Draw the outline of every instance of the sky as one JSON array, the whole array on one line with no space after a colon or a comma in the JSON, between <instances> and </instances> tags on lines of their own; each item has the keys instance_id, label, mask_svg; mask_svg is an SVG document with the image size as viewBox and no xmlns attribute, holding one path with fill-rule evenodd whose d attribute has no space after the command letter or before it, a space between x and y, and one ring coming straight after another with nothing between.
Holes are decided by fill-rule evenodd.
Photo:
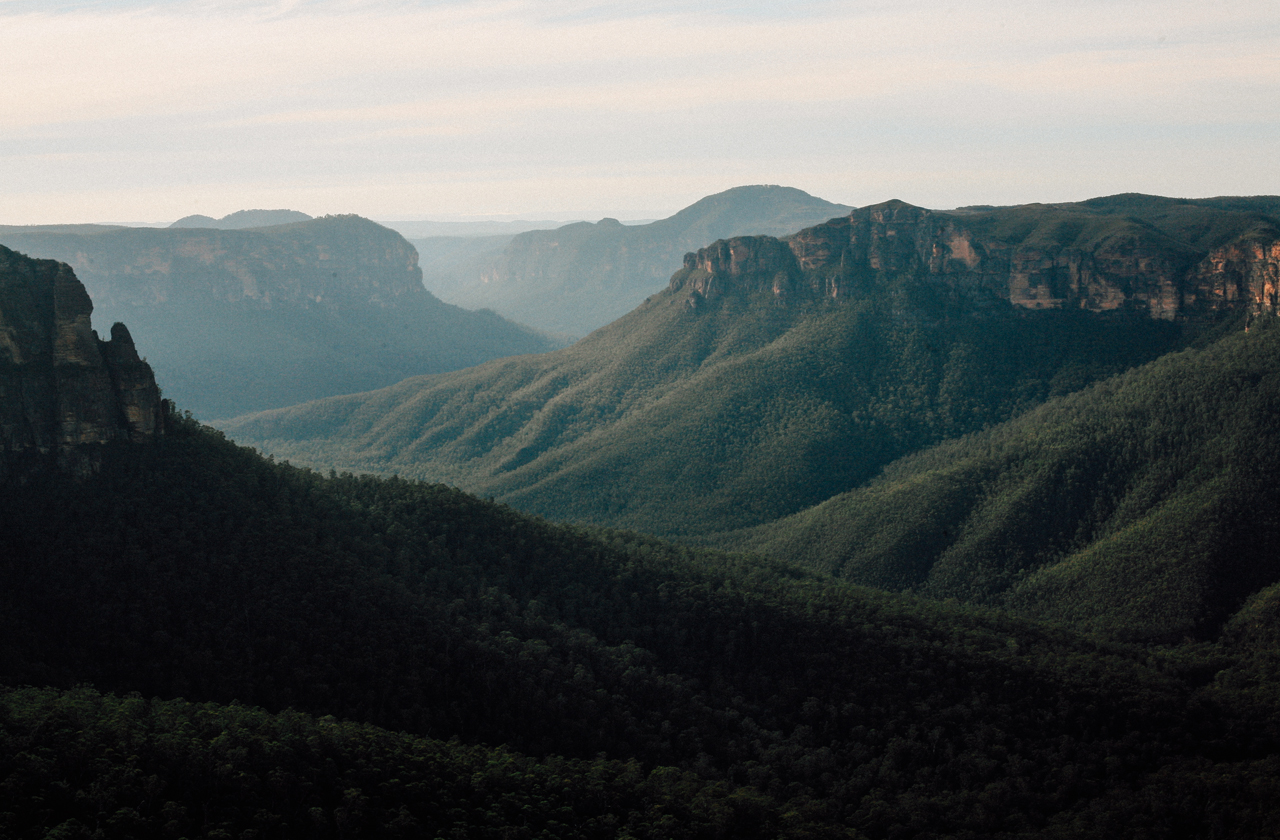
<instances>
[{"instance_id":1,"label":"sky","mask_svg":"<svg viewBox=\"0 0 1280 840\"><path fill-rule=\"evenodd\" d=\"M245 208L290 208L316 215L351 212L377 219L662 218L714 192L745 184L783 184L829 200L859 206L896 198L926 207L1070 201L1127 191L1185 197L1280 193L1280 2L1147 0L808 2L517 0L322 0L150 2L131 0L0 0L0 224L170 221L195 212L216 217Z\"/></svg>"}]
</instances>

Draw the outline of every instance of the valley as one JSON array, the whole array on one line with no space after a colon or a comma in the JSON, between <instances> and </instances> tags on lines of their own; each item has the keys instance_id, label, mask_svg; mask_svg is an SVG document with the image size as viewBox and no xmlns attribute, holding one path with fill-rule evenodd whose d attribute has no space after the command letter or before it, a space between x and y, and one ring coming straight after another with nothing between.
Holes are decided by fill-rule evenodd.
<instances>
[{"instance_id":1,"label":"valley","mask_svg":"<svg viewBox=\"0 0 1280 840\"><path fill-rule=\"evenodd\" d=\"M423 289L414 250L399 234L354 216L245 229L0 229L76 256L81 266L0 252L0 837L954 838L1265 837L1280 818L1280 568L1275 558L1280 395L1280 198L1182 200L1129 194L1069 204L933 211L892 200L779 232L708 239L673 264L664 288L575 344L543 353L484 344L494 358L362 390L334 341L379 341L444 306ZM271 394L281 406L203 425L181 394L230 407ZM326 373L335 395L297 404L290 357ZM432 340L494 328L551 341L489 313L468 313ZM227 386L180 378L180 335L195 377L202 352ZM241 380L225 339L258 368ZM225 343L197 344L201 322Z\"/></svg>"}]
</instances>

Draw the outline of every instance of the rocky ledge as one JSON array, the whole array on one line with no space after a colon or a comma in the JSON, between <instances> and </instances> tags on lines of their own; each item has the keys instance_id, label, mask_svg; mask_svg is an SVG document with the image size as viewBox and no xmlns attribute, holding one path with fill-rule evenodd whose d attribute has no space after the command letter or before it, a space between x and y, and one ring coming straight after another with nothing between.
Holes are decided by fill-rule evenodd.
<instances>
[{"instance_id":1,"label":"rocky ledge","mask_svg":"<svg viewBox=\"0 0 1280 840\"><path fill-rule=\"evenodd\" d=\"M93 467L93 445L120 440L146 442L163 433L165 411L151 368L139 355L124 324L114 324L109 341L102 341L91 326L92 301L68 265L50 260L31 259L0 245L0 452L0 477L22 454L52 455L62 466L80 470Z\"/></svg>"}]
</instances>

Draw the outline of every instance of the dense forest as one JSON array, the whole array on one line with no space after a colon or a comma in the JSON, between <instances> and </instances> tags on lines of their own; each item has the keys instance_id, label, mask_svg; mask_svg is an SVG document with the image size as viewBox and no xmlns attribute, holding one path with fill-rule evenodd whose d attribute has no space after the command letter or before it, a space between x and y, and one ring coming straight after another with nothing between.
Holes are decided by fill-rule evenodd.
<instances>
[{"instance_id":1,"label":"dense forest","mask_svg":"<svg viewBox=\"0 0 1280 840\"><path fill-rule=\"evenodd\" d=\"M112 444L96 474L75 482L25 464L28 479L2 489L6 546L0 568L0 715L0 832L13 837L461 836L466 837L1094 837L1258 836L1277 819L1277 602L1272 589L1256 595L1211 638L1169 646L1127 644L975 607L865 589L789 563L678 546L635 534L554 525L446 487L396 479L320 474L269 461L184 417L173 416L169 436L150 446Z\"/></svg>"},{"instance_id":2,"label":"dense forest","mask_svg":"<svg viewBox=\"0 0 1280 840\"><path fill-rule=\"evenodd\" d=\"M859 300L776 305L769 293L728 297L706 312L690 316L681 295L665 293L571 347L549 354L502 360L448 375L410 379L389 388L255 415L219 424L233 437L304 465L380 472L451 483L547 517L606 524L672 536L705 535L766 522L804 509L869 480L891 461L918 449L1010 418L1055 395L1063 394L1184 345L1187 335L1180 325L1120 313L1018 312L1006 303L946 294L934 282L896 277Z\"/></svg>"},{"instance_id":3,"label":"dense forest","mask_svg":"<svg viewBox=\"0 0 1280 840\"><path fill-rule=\"evenodd\" d=\"M851 580L888 589L910 589L932 597L1002 605L1030 616L1056 619L1118 637L1173 640L1212 635L1249 594L1280 579L1273 547L1280 532L1276 481L1280 407L1280 328L1268 317L1203 348L1190 348L1048 403L1005 424L947 442L896 462L873 481L800 514L721 540L814 566Z\"/></svg>"}]
</instances>

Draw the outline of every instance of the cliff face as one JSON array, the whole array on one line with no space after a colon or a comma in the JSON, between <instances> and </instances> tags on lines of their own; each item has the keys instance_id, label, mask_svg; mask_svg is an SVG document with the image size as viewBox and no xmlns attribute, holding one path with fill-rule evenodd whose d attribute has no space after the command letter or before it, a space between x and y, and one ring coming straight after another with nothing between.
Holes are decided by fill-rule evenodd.
<instances>
[{"instance_id":1,"label":"cliff face","mask_svg":"<svg viewBox=\"0 0 1280 840\"><path fill-rule=\"evenodd\" d=\"M121 323L113 326L110 341L101 341L91 327L92 301L68 265L48 260L33 260L0 246L0 445L5 455L30 451L56 454L63 464L84 464L85 446L116 440L146 441L162 433L163 419L160 394L149 366L139 358L127 329Z\"/></svg>"},{"instance_id":2,"label":"cliff face","mask_svg":"<svg viewBox=\"0 0 1280 840\"><path fill-rule=\"evenodd\" d=\"M100 307L145 307L187 300L227 303L251 309L268 309L278 306L372 305L383 308L426 297L416 250L395 232L358 216L337 216L255 230L117 228L106 230L0 228L0 241L75 265Z\"/></svg>"},{"instance_id":3,"label":"cliff face","mask_svg":"<svg viewBox=\"0 0 1280 840\"><path fill-rule=\"evenodd\" d=\"M1229 309L1276 313L1280 286L1280 235L1259 238L1254 223L1250 234L1210 249L1198 249L1140 218L1083 213L1042 206L1015 215L1016 208L984 214L942 213L894 201L866 208L784 238L746 237L720 241L685 257L684 268L671 279L671 289L688 291L691 309L731 289L768 290L776 296L843 298L878 274L909 274L938 281L964 292L992 295L1025 309L1131 310L1159 319L1207 317Z\"/></svg>"}]
</instances>

